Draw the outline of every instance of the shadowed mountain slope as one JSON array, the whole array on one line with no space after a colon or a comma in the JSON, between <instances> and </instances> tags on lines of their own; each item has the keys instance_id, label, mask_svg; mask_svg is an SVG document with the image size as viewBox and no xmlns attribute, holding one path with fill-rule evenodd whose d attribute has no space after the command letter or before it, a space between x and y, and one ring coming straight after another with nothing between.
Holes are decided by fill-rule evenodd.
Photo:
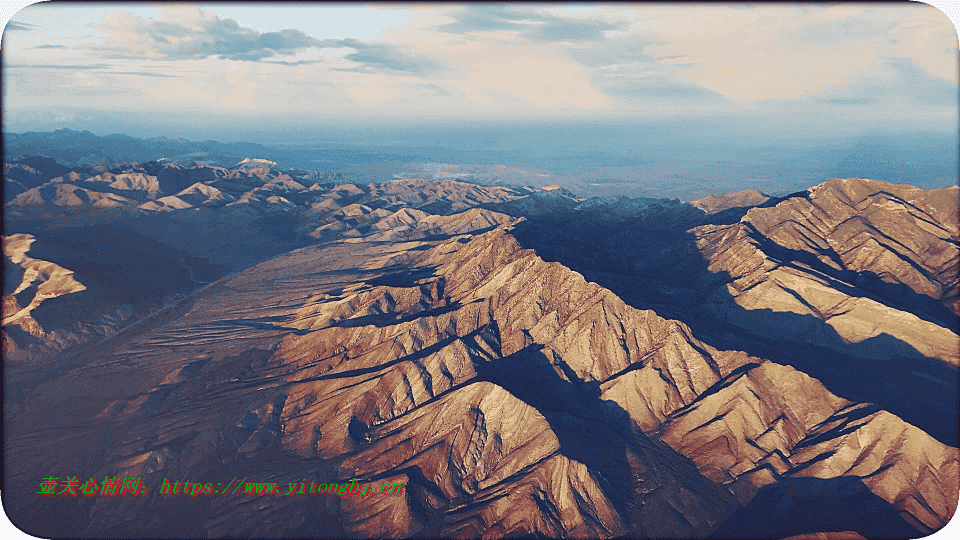
<instances>
[{"instance_id":1,"label":"shadowed mountain slope","mask_svg":"<svg viewBox=\"0 0 960 540\"><path fill-rule=\"evenodd\" d=\"M927 191L866 180L832 180L807 192L762 201L750 193L714 197L700 207L669 199L581 198L560 188L509 188L407 178L382 183L320 184L316 176L251 157L232 167L190 167L158 161L46 178L6 204L10 251L5 266L5 311L52 282L84 288L46 299L28 312L45 333L5 357L5 506L17 525L38 536L290 537L380 537L909 538L941 528L956 510L959 472L957 442L957 189ZM39 497L36 489L43 476L140 477L150 489L143 497ZM360 498L287 493L293 486L354 481L404 485L403 495ZM193 497L161 495L164 480L210 483L214 495ZM224 493L238 481L279 483L280 497ZM81 198L89 191L131 202L101 209ZM27 244L34 262L52 265L28 277Z\"/></svg>"},{"instance_id":2,"label":"shadowed mountain slope","mask_svg":"<svg viewBox=\"0 0 960 540\"><path fill-rule=\"evenodd\" d=\"M959 318L947 308L957 284L956 187L930 191L866 180L831 180L815 189L751 209L728 210L707 216L687 205L653 206L629 219L593 219L585 213L530 216L513 231L522 246L535 249L543 258L560 262L615 292L631 306L651 309L687 323L704 341L796 367L823 382L830 391L853 401L870 402L908 420L947 444L957 445L957 423L938 420L956 416ZM882 244L897 248L875 248L873 257L861 258L871 250L857 247ZM887 193L895 194L914 209L890 202ZM838 215L829 218L821 206Z\"/></svg>"},{"instance_id":3,"label":"shadowed mountain slope","mask_svg":"<svg viewBox=\"0 0 960 540\"><path fill-rule=\"evenodd\" d=\"M17 417L8 448L18 464L10 478L29 478L36 459L58 470L94 467L95 475L143 476L151 487L174 477L226 483L231 477L340 483L354 478L405 485L405 496L333 499L326 497L216 497L184 501L152 494L113 505L58 499L15 498L29 531L46 532L38 517L53 512L75 516L85 535L136 531L129 514L179 535L296 536L313 523L338 523L331 536L468 536L493 535L703 537L717 530L759 493L773 484L795 493L793 478L853 479L866 486L852 495L866 501L849 512L881 513L906 530L923 532L943 525L955 506L957 452L896 417L831 395L815 380L793 369L735 351L720 351L696 339L687 325L627 306L617 296L560 265L543 261L500 228L478 235L403 244L357 241L299 249L223 280L177 310L129 335L103 343L67 377L42 383L28 396L34 406ZM86 405L53 422L55 403L88 392ZM58 426L37 457L31 425ZM150 371L133 377L133 359L152 362ZM64 443L82 449L69 457L57 449ZM106 379L122 392L98 390Z\"/></svg>"},{"instance_id":4,"label":"shadowed mountain slope","mask_svg":"<svg viewBox=\"0 0 960 540\"><path fill-rule=\"evenodd\" d=\"M51 333L19 336L20 346L8 350L18 359L37 359L109 334L214 279L285 252L316 242L374 235L382 242L464 233L509 222L512 218L471 206L522 197L509 188L480 186L451 180L437 182L409 179L360 186L319 184L304 180L309 174L278 170L271 161L248 159L232 168L201 166L187 167L166 160L118 165L108 170L73 172L47 158L20 158L5 168L36 176L35 185L5 204L7 230L28 234L38 239L34 247L55 264L80 271L92 288L79 299L57 300L44 308ZM90 256L80 253L89 247ZM290 175L298 174L302 184Z\"/></svg>"},{"instance_id":5,"label":"shadowed mountain slope","mask_svg":"<svg viewBox=\"0 0 960 540\"><path fill-rule=\"evenodd\" d=\"M15 234L3 237L4 265L4 281L2 325L6 327L11 325L34 337L43 337L45 332L42 326L31 315L44 301L65 295L85 290L86 286L74 278L74 272L53 263L26 256L35 237L25 234ZM16 349L15 340L3 333L4 349Z\"/></svg>"}]
</instances>

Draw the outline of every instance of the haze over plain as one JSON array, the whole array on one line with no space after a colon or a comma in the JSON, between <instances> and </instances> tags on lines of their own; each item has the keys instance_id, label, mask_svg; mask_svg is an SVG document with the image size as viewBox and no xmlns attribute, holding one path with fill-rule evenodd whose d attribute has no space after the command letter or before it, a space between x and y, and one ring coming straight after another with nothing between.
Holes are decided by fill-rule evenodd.
<instances>
[{"instance_id":1,"label":"haze over plain","mask_svg":"<svg viewBox=\"0 0 960 540\"><path fill-rule=\"evenodd\" d=\"M94 4L29 7L15 14L4 35L4 131L18 133L66 128L147 138L160 136L228 142L253 142L292 149L326 169L378 160L536 167L585 178L584 188L598 194L670 195L689 200L718 191L713 186L731 181L782 194L812 186L826 178L858 176L931 187L952 184L957 176L956 32L950 20L935 7L908 3L823 5L699 5L696 10L672 5L397 5L302 7L295 6Z\"/></svg>"}]
</instances>

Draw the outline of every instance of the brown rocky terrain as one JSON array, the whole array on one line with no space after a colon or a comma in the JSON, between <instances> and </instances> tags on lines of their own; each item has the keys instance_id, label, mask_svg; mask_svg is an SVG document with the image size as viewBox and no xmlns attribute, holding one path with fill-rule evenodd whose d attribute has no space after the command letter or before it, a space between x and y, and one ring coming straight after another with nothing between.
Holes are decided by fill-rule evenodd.
<instances>
[{"instance_id":1,"label":"brown rocky terrain","mask_svg":"<svg viewBox=\"0 0 960 540\"><path fill-rule=\"evenodd\" d=\"M793 197L779 204L776 209L754 209L743 219L761 235L787 250L811 253L820 265L838 272L849 271L860 275L869 274L887 284L938 300L958 315L957 275L960 263L957 247L960 238L958 212L958 186L925 191L914 187L862 179L834 179L810 189L808 197ZM869 283L861 277L860 287L884 289L879 282Z\"/></svg>"},{"instance_id":2,"label":"brown rocky terrain","mask_svg":"<svg viewBox=\"0 0 960 540\"><path fill-rule=\"evenodd\" d=\"M709 271L730 276L730 281L705 305L721 318L768 335L826 346L852 355L884 361L919 356L941 360L956 367L960 361L960 341L955 323L957 274L960 263L956 187L930 191L867 180L832 180L810 190L808 197L792 197L770 208L750 209L738 224L694 228L699 247L710 262ZM807 318L803 324L786 325L768 314L793 313Z\"/></svg>"},{"instance_id":3,"label":"brown rocky terrain","mask_svg":"<svg viewBox=\"0 0 960 540\"><path fill-rule=\"evenodd\" d=\"M851 400L876 403L954 447L957 443L957 425L934 419L955 413L959 319L951 306L957 281L956 188L921 190L872 180L830 180L810 190L752 208L732 209L709 215L691 213L688 205L651 205L632 218L615 220L586 219L583 213L529 218L514 229L519 242L549 260L558 261L610 289L631 305L650 308L688 324L704 341L789 365L815 377L832 392Z\"/></svg>"},{"instance_id":4,"label":"brown rocky terrain","mask_svg":"<svg viewBox=\"0 0 960 540\"><path fill-rule=\"evenodd\" d=\"M8 202L27 190L41 185L54 178L65 176L73 180L90 176L93 170L83 167L69 168L48 157L30 156L21 158L12 162L4 161L4 203Z\"/></svg>"},{"instance_id":5,"label":"brown rocky terrain","mask_svg":"<svg viewBox=\"0 0 960 540\"><path fill-rule=\"evenodd\" d=\"M181 299L199 285L197 279L209 279L221 270L185 253L173 250L124 228L104 226L89 226L81 228L41 230L35 235L21 233L5 237L4 321L4 359L7 364L53 360L62 352L105 337L163 307Z\"/></svg>"},{"instance_id":6,"label":"brown rocky terrain","mask_svg":"<svg viewBox=\"0 0 960 540\"><path fill-rule=\"evenodd\" d=\"M10 204L22 207L42 207L46 206L65 207L79 207L89 205L98 208L121 208L135 206L135 201L119 195L86 189L73 184L52 181L39 187L27 190L16 197Z\"/></svg>"},{"instance_id":7,"label":"brown rocky terrain","mask_svg":"<svg viewBox=\"0 0 960 540\"><path fill-rule=\"evenodd\" d=\"M21 338L16 356L36 358L103 337L215 278L311 242L374 235L383 241L466 232L507 222L509 217L480 210L447 221L438 218L484 203L507 200L522 196L509 188L480 186L449 180L437 183L414 179L359 186L310 184L309 188L263 163L251 161L232 169L208 166L186 167L168 162L120 165L110 170L73 172L39 158L11 164L6 169L25 171L36 185L8 201L5 211L14 230L33 234L44 254L61 263L73 263L78 256L84 259L81 272L87 283L94 281L94 291L48 315L47 325L58 332ZM70 255L54 246L67 241L61 231L73 230L72 247L103 244L104 230L125 248L99 259L78 253ZM145 272L138 257L129 257L146 248L144 237L164 245L154 267ZM61 174L42 182L44 169ZM396 227L398 219L406 221L405 230ZM5 299L10 310L15 305Z\"/></svg>"},{"instance_id":8,"label":"brown rocky terrain","mask_svg":"<svg viewBox=\"0 0 960 540\"><path fill-rule=\"evenodd\" d=\"M708 214L714 214L721 211L736 208L750 207L757 206L769 200L768 196L755 189L748 189L733 193L709 195L690 202L692 205L702 210Z\"/></svg>"},{"instance_id":9,"label":"brown rocky terrain","mask_svg":"<svg viewBox=\"0 0 960 540\"><path fill-rule=\"evenodd\" d=\"M17 226L35 231L31 255L71 270L85 289L43 301L37 323L58 329L126 305L131 319L91 338L49 351L43 362L14 364L5 377L5 505L15 524L37 536L132 536L159 531L166 537L390 537L911 538L939 530L956 511L960 473L956 425L957 189L927 191L866 180L832 180L804 194L721 209L739 196L715 198L711 211L671 200L581 199L561 189L519 189L407 178L378 184L319 185L251 159L232 169L146 164L98 172L109 190L130 191L135 213L98 214L99 223L63 228L72 218L57 204L8 203ZM401 497L160 496L163 479L209 483L220 488L239 478L255 482L403 483ZM38 482L47 476L141 477L150 490L146 496L115 499L37 497ZM24 268L23 232L4 274ZM54 184L92 183L79 175Z\"/></svg>"},{"instance_id":10,"label":"brown rocky terrain","mask_svg":"<svg viewBox=\"0 0 960 540\"><path fill-rule=\"evenodd\" d=\"M216 498L172 517L178 501L153 495L119 504L55 499L24 505L21 516L56 511L79 516L87 533L131 531L130 514L183 534L296 536L317 523L338 523L335 536L494 536L540 534L556 537L620 536L685 537L708 535L778 487L796 493L796 481L858 482L841 525L856 524L860 510L880 519L856 526L869 537L879 525L898 534L930 531L943 525L956 509L957 452L889 413L831 395L817 381L793 369L735 351L720 351L696 339L684 324L627 306L617 296L558 264L545 262L501 229L432 243L384 244L370 241L345 242L331 248L304 248L256 266L216 285L169 318L115 343L70 375L70 391L63 379L43 383L26 398L31 407L19 416L8 451L24 464L35 462L22 453L37 443L29 426L49 423L54 403L85 393L87 405L56 422L60 435L41 445L40 460L55 471L94 467L95 475L144 476L153 486L170 477L222 479L245 476L285 481L287 476L328 482L362 478L404 483L406 497L365 501L300 498ZM132 359L157 359L149 372L130 380ZM128 381L123 392L94 390L101 380ZM85 450L66 457L57 447L65 443ZM32 476L26 467L11 472L12 479Z\"/></svg>"},{"instance_id":11,"label":"brown rocky terrain","mask_svg":"<svg viewBox=\"0 0 960 540\"><path fill-rule=\"evenodd\" d=\"M3 237L4 265L4 283L2 327L13 326L34 337L44 337L45 331L31 315L32 311L40 306L44 301L68 294L82 291L87 288L75 279L72 271L50 262L32 258L25 255L36 238L26 234L16 234ZM14 341L8 337L4 327L3 339L5 352L16 349Z\"/></svg>"}]
</instances>

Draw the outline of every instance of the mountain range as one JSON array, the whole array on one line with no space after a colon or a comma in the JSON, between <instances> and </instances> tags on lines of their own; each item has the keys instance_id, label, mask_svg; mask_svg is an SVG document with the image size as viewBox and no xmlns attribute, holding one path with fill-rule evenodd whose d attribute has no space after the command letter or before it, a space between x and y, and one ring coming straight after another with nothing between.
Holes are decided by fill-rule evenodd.
<instances>
[{"instance_id":1,"label":"mountain range","mask_svg":"<svg viewBox=\"0 0 960 540\"><path fill-rule=\"evenodd\" d=\"M138 138L123 134L98 135L86 130L59 129L51 132L4 133L4 161L44 155L73 170L101 167L105 170L129 162L171 161L184 166L207 165L231 168L247 157L275 162L280 169L313 171L315 181L366 184L405 178L441 179L452 178L478 184L517 187L558 185L585 198L627 196L634 198L675 198L689 202L713 195L739 191L748 186L770 195L781 196L806 189L831 177L867 177L929 189L954 183L957 176L957 130L891 133L881 125L871 130L864 125L845 135L820 131L798 140L801 118L787 130L769 131L770 126L736 127L727 120L701 118L668 122L608 124L586 122L545 124L484 122L472 124L469 130L432 125L380 123L366 126L328 125L278 131L267 122L257 125L273 134L254 139L263 143L198 141L160 136ZM228 128L234 138L251 126ZM137 132L155 133L145 123ZM103 118L102 126L116 124Z\"/></svg>"},{"instance_id":2,"label":"mountain range","mask_svg":"<svg viewBox=\"0 0 960 540\"><path fill-rule=\"evenodd\" d=\"M350 183L258 153L230 156L231 166L157 158L184 146L168 139L116 163L86 163L56 146L5 159L4 294L3 298L5 509L16 526L39 537L394 537L709 538L917 538L942 528L956 511L960 478L957 378L960 361L960 223L957 187L926 189L861 178L829 179L804 191L776 197L756 190L713 194L686 204L675 198L585 197L562 185L484 185L451 178L413 177ZM227 485L231 478L275 483L402 483L403 497L223 496L189 498L160 495L164 479ZM44 477L141 478L150 491L143 497L39 497Z\"/></svg>"}]
</instances>

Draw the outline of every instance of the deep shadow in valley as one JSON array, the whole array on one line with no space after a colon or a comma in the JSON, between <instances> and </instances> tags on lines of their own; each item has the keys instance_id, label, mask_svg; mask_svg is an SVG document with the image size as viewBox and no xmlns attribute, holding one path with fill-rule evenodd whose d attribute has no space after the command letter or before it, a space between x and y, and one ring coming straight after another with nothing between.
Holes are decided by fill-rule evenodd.
<instances>
[{"instance_id":1,"label":"deep shadow in valley","mask_svg":"<svg viewBox=\"0 0 960 540\"><path fill-rule=\"evenodd\" d=\"M818 255L805 251L789 249L765 237L749 223L745 223L750 237L764 253L781 261L786 265L795 267L799 263L836 280L830 285L851 297L878 297L883 299L886 304L914 315L922 319L954 330L958 329L958 317L942 302L927 295L919 294L908 286L901 283L890 283L883 281L880 275L869 271L838 270L822 261L818 256L829 258L842 268L843 264L840 255L830 248L816 250ZM905 257L900 257L902 262L911 266L918 272L926 277L930 277L928 272L915 262ZM956 268L949 280L956 281Z\"/></svg>"},{"instance_id":2,"label":"deep shadow in valley","mask_svg":"<svg viewBox=\"0 0 960 540\"><path fill-rule=\"evenodd\" d=\"M628 413L615 403L600 399L599 385L585 382L578 378L561 358L555 356L552 363L545 354L542 345L533 343L515 353L489 361L474 360L477 379L492 382L535 409L545 418L559 442L560 454L585 465L604 494L630 529L630 534L640 537L691 537L703 534L702 523L729 515L737 507L733 497L701 474L694 463L662 442L651 439L633 427ZM683 504L684 512L680 514L671 501L680 496L687 498ZM557 370L569 372L566 379Z\"/></svg>"},{"instance_id":3,"label":"deep shadow in valley","mask_svg":"<svg viewBox=\"0 0 960 540\"><path fill-rule=\"evenodd\" d=\"M562 379L548 362L542 351L543 345L533 344L513 354L490 362L473 362L480 380L490 381L500 386L522 401L534 408L545 417L559 441L561 454L584 464L594 473L594 477L621 515L627 515L628 506L633 506L630 485L631 472L625 456L626 441L622 434L631 432L625 424L612 429L605 425L599 392L574 378L572 383ZM616 415L606 415L612 419Z\"/></svg>"},{"instance_id":4,"label":"deep shadow in valley","mask_svg":"<svg viewBox=\"0 0 960 540\"><path fill-rule=\"evenodd\" d=\"M227 274L227 269L181 250L174 249L125 225L115 223L68 228L47 228L26 226L25 230L36 238L26 255L33 258L53 262L74 272L74 277L96 296L97 300L133 304L158 302L166 295L188 292L196 288L198 283L211 282Z\"/></svg>"},{"instance_id":5,"label":"deep shadow in valley","mask_svg":"<svg viewBox=\"0 0 960 540\"><path fill-rule=\"evenodd\" d=\"M898 509L872 492L857 477L839 477L824 479L809 477L786 477L761 489L747 506L734 513L710 538L723 539L756 539L783 538L796 535L824 532L854 531L867 539L899 539L916 538L920 532L902 518ZM791 501L787 506L783 501Z\"/></svg>"},{"instance_id":6,"label":"deep shadow in valley","mask_svg":"<svg viewBox=\"0 0 960 540\"><path fill-rule=\"evenodd\" d=\"M653 309L661 316L682 321L692 329L696 337L720 349L742 350L752 355L795 367L820 381L831 392L848 400L875 404L923 430L947 445L958 446L957 370L943 361L923 356L910 345L885 334L857 343L846 343L833 329L817 316L745 309L736 304L722 285L733 280L728 273L713 274L688 229L709 222L734 223L747 211L743 208L709 216L687 204L673 211L647 212L632 220L614 220L584 212L529 218L515 226L512 233L522 247L535 250L545 260L559 262L615 293L637 309ZM727 321L761 321L766 329L777 328L792 329L803 328L816 333L830 348L787 339L765 337L763 331L750 332L750 325L739 326ZM901 288L890 288L891 304L913 306L928 319L939 320L945 315L930 307L929 298ZM876 280L846 273L846 283L870 282L876 290ZM877 350L894 351L891 361L876 358ZM789 264L794 254L781 249L778 253ZM859 290L857 296L878 296L867 291ZM707 310L703 305L708 301L716 303ZM725 321L713 312L724 312Z\"/></svg>"}]
</instances>

